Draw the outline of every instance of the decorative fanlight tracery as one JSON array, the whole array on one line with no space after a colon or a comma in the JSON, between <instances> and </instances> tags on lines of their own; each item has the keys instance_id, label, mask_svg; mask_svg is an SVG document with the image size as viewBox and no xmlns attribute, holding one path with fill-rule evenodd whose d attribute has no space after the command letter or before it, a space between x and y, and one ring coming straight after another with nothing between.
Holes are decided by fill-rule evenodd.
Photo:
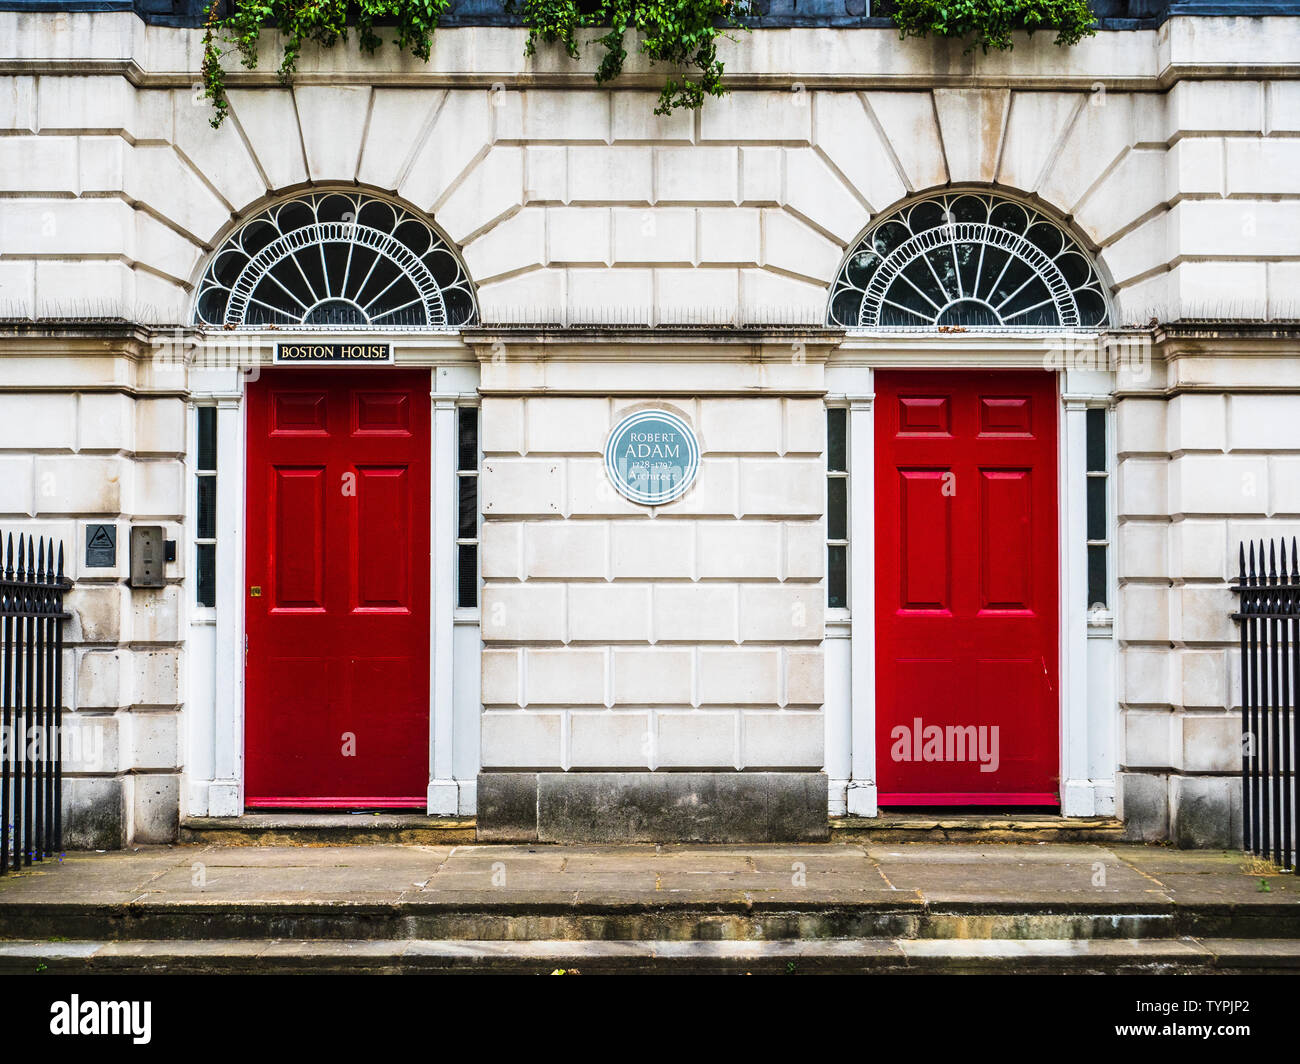
<instances>
[{"instance_id":1,"label":"decorative fanlight tracery","mask_svg":"<svg viewBox=\"0 0 1300 1064\"><path fill-rule=\"evenodd\" d=\"M319 192L270 206L232 232L213 256L199 286L195 315L199 323L229 327L453 328L474 322L477 313L473 290L462 263L442 235L421 218L400 206L362 192Z\"/></svg>"},{"instance_id":2,"label":"decorative fanlight tracery","mask_svg":"<svg viewBox=\"0 0 1300 1064\"><path fill-rule=\"evenodd\" d=\"M832 290L827 323L848 328L1000 327L1005 328L1092 328L1107 324L1109 309L1104 286L1091 259L1062 227L1031 207L985 192L954 192L926 199L897 210L872 226L846 259Z\"/></svg>"}]
</instances>

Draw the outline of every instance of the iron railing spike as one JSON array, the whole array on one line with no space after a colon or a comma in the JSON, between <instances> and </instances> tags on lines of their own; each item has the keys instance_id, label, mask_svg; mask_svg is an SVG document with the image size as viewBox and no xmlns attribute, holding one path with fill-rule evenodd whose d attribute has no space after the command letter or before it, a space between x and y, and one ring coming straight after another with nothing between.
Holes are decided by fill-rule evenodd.
<instances>
[{"instance_id":1,"label":"iron railing spike","mask_svg":"<svg viewBox=\"0 0 1300 1064\"><path fill-rule=\"evenodd\" d=\"M1251 542L1248 550L1239 542L1238 563L1246 578L1234 587L1241 600L1236 618L1241 624L1239 639L1243 755L1241 767L1243 792L1242 827L1245 849L1300 874L1300 862L1297 858L1298 838L1296 756L1300 705L1300 628L1290 623L1300 615L1300 536L1292 536L1291 559L1287 558L1286 537L1280 536ZM1258 569L1254 551L1258 545Z\"/></svg>"},{"instance_id":2,"label":"iron railing spike","mask_svg":"<svg viewBox=\"0 0 1300 1064\"><path fill-rule=\"evenodd\" d=\"M19 532L16 551L12 531L4 540L0 609L4 619L0 658L4 726L21 736L39 737L39 753L29 759L27 740L21 739L23 754L7 753L0 774L0 874L44 860L59 848L61 837L62 761L58 741L62 696L64 593L71 584L62 577L64 547L51 536Z\"/></svg>"}]
</instances>

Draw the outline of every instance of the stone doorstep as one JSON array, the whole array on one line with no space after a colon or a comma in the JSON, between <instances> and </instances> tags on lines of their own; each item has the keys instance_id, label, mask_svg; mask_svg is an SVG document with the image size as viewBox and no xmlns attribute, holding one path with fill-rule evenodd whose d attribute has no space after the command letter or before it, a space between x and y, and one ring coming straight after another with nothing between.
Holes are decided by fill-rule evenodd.
<instances>
[{"instance_id":1,"label":"stone doorstep","mask_svg":"<svg viewBox=\"0 0 1300 1064\"><path fill-rule=\"evenodd\" d=\"M1123 822L1113 817L1069 817L1047 814L1013 814L998 816L982 814L884 813L874 818L849 816L829 818L831 841L914 842L956 841L961 842L1088 842L1119 841L1126 835Z\"/></svg>"},{"instance_id":2,"label":"stone doorstep","mask_svg":"<svg viewBox=\"0 0 1300 1064\"><path fill-rule=\"evenodd\" d=\"M423 814L367 813L295 813L248 813L238 817L187 817L180 820L178 842L228 846L259 846L394 845L428 845L470 843L475 842L475 821L473 817L434 817Z\"/></svg>"},{"instance_id":3,"label":"stone doorstep","mask_svg":"<svg viewBox=\"0 0 1300 1064\"><path fill-rule=\"evenodd\" d=\"M1184 938L1149 940L923 940L869 938L804 941L611 940L575 941L234 939L226 940L144 940L128 942L12 940L0 943L0 972L285 972L430 971L547 973L560 969L591 973L644 971L742 973L751 971L784 973L840 971L1074 973L1164 972L1257 972L1300 969L1300 942L1291 940Z\"/></svg>"},{"instance_id":4,"label":"stone doorstep","mask_svg":"<svg viewBox=\"0 0 1300 1064\"><path fill-rule=\"evenodd\" d=\"M215 845L297 845L388 844L429 845L478 842L475 817L433 817L422 814L362 813L285 813L248 813L238 817L187 817L180 821L179 842ZM867 841L881 842L934 841L996 842L1078 841L1119 841L1124 835L1124 823L1112 817L1075 818L1042 814L991 816L984 814L888 814L873 818L844 816L828 818L830 842Z\"/></svg>"}]
</instances>

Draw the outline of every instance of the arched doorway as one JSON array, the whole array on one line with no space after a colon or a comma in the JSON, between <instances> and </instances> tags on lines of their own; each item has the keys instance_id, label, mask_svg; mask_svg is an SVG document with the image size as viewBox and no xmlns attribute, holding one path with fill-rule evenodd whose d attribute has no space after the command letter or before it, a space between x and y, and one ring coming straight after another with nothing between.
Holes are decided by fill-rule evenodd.
<instances>
[{"instance_id":1,"label":"arched doorway","mask_svg":"<svg viewBox=\"0 0 1300 1064\"><path fill-rule=\"evenodd\" d=\"M1106 285L1091 257L1062 223L1035 207L984 189L947 191L915 200L878 217L849 251L831 292L827 323L857 334L892 337L897 347L888 365L871 371L868 463L852 480L872 495L871 529L849 535L860 546L854 565L871 567L871 614L871 690L855 684L853 697L873 700L874 788L881 806L1057 806L1062 794L1061 481L1062 395L1058 366L998 358L999 334L1011 347L1030 338L1104 329L1111 313ZM983 334L969 366L955 355L912 359L907 352L968 343Z\"/></svg>"},{"instance_id":2,"label":"arched doorway","mask_svg":"<svg viewBox=\"0 0 1300 1064\"><path fill-rule=\"evenodd\" d=\"M245 459L243 610L244 658L243 780L245 808L425 808L430 787L432 414L430 369L395 365L393 340L419 330L448 331L477 320L473 288L458 254L434 225L409 207L362 191L315 191L272 204L237 224L213 252L196 290L196 325L253 332L273 352L272 363L245 381L243 390Z\"/></svg>"}]
</instances>

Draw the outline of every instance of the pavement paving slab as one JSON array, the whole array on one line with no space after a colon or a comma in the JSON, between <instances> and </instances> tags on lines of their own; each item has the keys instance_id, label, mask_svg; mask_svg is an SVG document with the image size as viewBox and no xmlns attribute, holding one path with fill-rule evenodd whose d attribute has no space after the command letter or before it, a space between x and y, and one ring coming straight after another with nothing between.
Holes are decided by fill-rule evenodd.
<instances>
[{"instance_id":1,"label":"pavement paving slab","mask_svg":"<svg viewBox=\"0 0 1300 1064\"><path fill-rule=\"evenodd\" d=\"M576 886L551 888L519 887L512 889L492 887L485 884L476 888L455 887L443 890L435 885L403 894L402 903L417 909L480 909L532 907L570 907L578 892ZM643 892L631 892L632 897L645 897Z\"/></svg>"},{"instance_id":2,"label":"pavement paving slab","mask_svg":"<svg viewBox=\"0 0 1300 1064\"><path fill-rule=\"evenodd\" d=\"M1094 890L1082 887L1068 890L1044 888L1041 884L1031 883L1017 889L989 890L927 888L916 892L929 903L951 909L957 906L989 912L1017 910L1028 907L1046 911L1076 910L1081 911L1160 912L1169 910L1174 903L1163 890L1154 888L1128 892Z\"/></svg>"},{"instance_id":3,"label":"pavement paving slab","mask_svg":"<svg viewBox=\"0 0 1300 1064\"><path fill-rule=\"evenodd\" d=\"M1254 906L1283 904L1300 902L1300 883L1294 882L1295 876L1260 877L1228 872L1206 872L1194 874L1164 874L1159 877L1162 887L1177 904L1185 904L1193 902L1230 901L1238 905ZM1261 890L1260 882L1267 882L1269 890Z\"/></svg>"},{"instance_id":4,"label":"pavement paving slab","mask_svg":"<svg viewBox=\"0 0 1300 1064\"><path fill-rule=\"evenodd\" d=\"M1167 911L1171 905L1227 905L1261 913L1288 912L1300 904L1300 879L1290 875L1258 875L1242 853L1178 850L1137 844L979 843L905 843L890 845L829 844L758 846L595 846L509 845L401 846L396 845L223 847L200 845L146 848L130 852L68 854L63 861L0 877L0 911L37 904L111 907L124 905L401 904L436 908L508 906L685 905L933 905L1004 910L1025 907Z\"/></svg>"},{"instance_id":5,"label":"pavement paving slab","mask_svg":"<svg viewBox=\"0 0 1300 1064\"><path fill-rule=\"evenodd\" d=\"M865 847L866 852L873 860L938 865L953 863L1025 864L1030 862L1048 864L1070 861L1096 861L1116 857L1113 847L1092 844L1013 843L925 843L873 844Z\"/></svg>"}]
</instances>

